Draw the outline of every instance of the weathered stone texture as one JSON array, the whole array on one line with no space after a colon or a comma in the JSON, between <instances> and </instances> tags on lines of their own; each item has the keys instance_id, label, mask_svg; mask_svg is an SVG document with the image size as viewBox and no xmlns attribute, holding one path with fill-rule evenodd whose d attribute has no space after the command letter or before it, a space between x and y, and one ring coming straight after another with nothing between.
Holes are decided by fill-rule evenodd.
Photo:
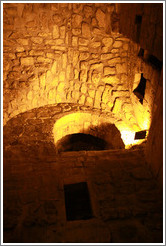
<instances>
[{"instance_id":1,"label":"weathered stone texture","mask_svg":"<svg viewBox=\"0 0 166 246\"><path fill-rule=\"evenodd\" d=\"M140 243L162 243L162 193L158 188L153 176L147 166L145 160L144 151L141 147L129 150L119 149L100 151L63 152L61 147L61 153L57 154L55 148L52 132L55 121L63 116L77 111L86 115L83 124L84 129L89 129L90 133L104 133L104 136L114 140L117 138L113 127L109 128L108 123L115 120L112 114L106 115L99 110L94 113L93 108L88 107L77 104L62 104L51 106L47 106L34 109L21 114L9 121L4 128L4 200L4 213L3 217L4 221L4 231L3 238L5 243L14 243L18 242L27 243L90 243ZM65 209L64 185L78 182L87 182L94 217L89 220L83 220L67 221ZM101 118L105 120L106 125L97 130L96 125L92 125ZM85 97L79 96L80 103L84 103ZM98 88L97 92L102 91L110 86ZM70 127L66 125L64 129L67 135ZM90 96L85 103L91 104ZM28 97L33 96L29 93Z\"/></svg>"},{"instance_id":2,"label":"weathered stone texture","mask_svg":"<svg viewBox=\"0 0 166 246\"><path fill-rule=\"evenodd\" d=\"M86 103L101 109L109 111L113 108L114 97L108 100L102 100L102 94L107 85L111 85L118 96L122 111L122 118L128 122L133 111L131 106L127 113L123 105L126 101L138 106L138 108L135 113L135 123L142 127L141 122L143 117L139 120L137 116L142 110L143 113L150 111L152 106L156 82L150 75L152 71L136 57L139 49L139 45L133 44L129 39L124 37L117 32L112 33L118 21L115 3L104 4L100 3L79 4L75 3L55 3L35 4L31 3L27 5L23 3L19 4L10 3L4 5L4 97L6 97L4 105L4 124L12 117L19 113L36 107L63 101ZM132 94L133 77L135 72L139 74L143 72L146 78L150 80L149 87L150 93L148 96L146 89L145 97L148 102L146 110L143 110ZM131 102L128 95L119 96L121 92L130 89L131 97ZM71 87L71 80L75 84L82 85L79 89L75 87ZM18 98L13 98L13 92L9 89L14 89ZM107 98L106 91L103 98ZM108 17L111 21L108 25ZM116 115L116 106L114 110Z\"/></svg>"}]
</instances>

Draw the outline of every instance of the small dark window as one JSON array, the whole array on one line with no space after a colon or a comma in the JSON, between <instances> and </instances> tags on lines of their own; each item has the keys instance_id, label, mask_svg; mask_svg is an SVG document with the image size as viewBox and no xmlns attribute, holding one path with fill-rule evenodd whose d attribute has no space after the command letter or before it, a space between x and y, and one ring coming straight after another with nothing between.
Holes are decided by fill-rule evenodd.
<instances>
[{"instance_id":1,"label":"small dark window","mask_svg":"<svg viewBox=\"0 0 166 246\"><path fill-rule=\"evenodd\" d=\"M146 130L141 131L135 133L135 138L134 139L136 140L141 139L145 139L146 135Z\"/></svg>"},{"instance_id":2,"label":"small dark window","mask_svg":"<svg viewBox=\"0 0 166 246\"><path fill-rule=\"evenodd\" d=\"M88 187L86 182L82 182L80 183L79 183L64 185L65 200L66 212L66 216L68 221L77 220L85 220L89 219L93 217L92 212L89 194Z\"/></svg>"},{"instance_id":3,"label":"small dark window","mask_svg":"<svg viewBox=\"0 0 166 246\"><path fill-rule=\"evenodd\" d=\"M137 97L142 105L143 103L143 101L145 93L146 84L146 80L143 76L143 72L141 75L141 79L139 84L138 84L137 88L135 88L133 92Z\"/></svg>"},{"instance_id":4,"label":"small dark window","mask_svg":"<svg viewBox=\"0 0 166 246\"><path fill-rule=\"evenodd\" d=\"M143 57L144 55L144 49L142 48L140 48L138 55L139 57Z\"/></svg>"}]
</instances>

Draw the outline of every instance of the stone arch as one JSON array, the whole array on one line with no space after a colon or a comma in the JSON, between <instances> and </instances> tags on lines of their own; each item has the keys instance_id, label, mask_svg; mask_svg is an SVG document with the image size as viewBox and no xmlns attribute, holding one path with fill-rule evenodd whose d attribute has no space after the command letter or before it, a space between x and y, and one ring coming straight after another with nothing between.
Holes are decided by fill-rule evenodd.
<instances>
[{"instance_id":1,"label":"stone arch","mask_svg":"<svg viewBox=\"0 0 166 246\"><path fill-rule=\"evenodd\" d=\"M111 148L123 148L125 144L125 148L131 147L134 144L138 144L142 142L134 139L135 131L132 127L128 125L122 120L118 118L111 117L111 113L108 117L106 114L101 115L96 113L92 110L89 112L82 112L80 111L76 112L72 112L59 118L55 123L53 129L54 142L56 147L63 149L60 143L62 138L66 137L65 136L77 133L81 133L90 134L94 136L103 138L108 144L108 146L114 146Z\"/></svg>"}]
</instances>

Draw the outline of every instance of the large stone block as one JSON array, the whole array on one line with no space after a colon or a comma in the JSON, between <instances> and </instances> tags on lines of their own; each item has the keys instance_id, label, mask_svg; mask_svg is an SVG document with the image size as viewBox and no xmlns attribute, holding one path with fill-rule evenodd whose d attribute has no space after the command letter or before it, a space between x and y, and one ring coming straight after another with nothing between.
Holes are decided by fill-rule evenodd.
<instances>
[{"instance_id":1,"label":"large stone block","mask_svg":"<svg viewBox=\"0 0 166 246\"><path fill-rule=\"evenodd\" d=\"M20 47L16 47L16 52L24 52L25 50L25 48L21 46Z\"/></svg>"},{"instance_id":2,"label":"large stone block","mask_svg":"<svg viewBox=\"0 0 166 246\"><path fill-rule=\"evenodd\" d=\"M62 56L62 68L65 69L67 64L67 54L65 52Z\"/></svg>"},{"instance_id":3,"label":"large stone block","mask_svg":"<svg viewBox=\"0 0 166 246\"><path fill-rule=\"evenodd\" d=\"M121 58L119 57L115 57L117 58L113 58L109 60L108 61L108 65L113 66L117 65L116 64L121 62Z\"/></svg>"},{"instance_id":4,"label":"large stone block","mask_svg":"<svg viewBox=\"0 0 166 246\"><path fill-rule=\"evenodd\" d=\"M79 75L79 71L76 69L74 69L74 79L78 79Z\"/></svg>"},{"instance_id":5,"label":"large stone block","mask_svg":"<svg viewBox=\"0 0 166 246\"><path fill-rule=\"evenodd\" d=\"M55 45L51 46L52 51L53 50L62 51L66 51L66 47L61 45L62 46L58 45L60 46L56 45Z\"/></svg>"},{"instance_id":6,"label":"large stone block","mask_svg":"<svg viewBox=\"0 0 166 246\"><path fill-rule=\"evenodd\" d=\"M53 53L46 53L46 57L52 59L56 58L55 57L55 54Z\"/></svg>"},{"instance_id":7,"label":"large stone block","mask_svg":"<svg viewBox=\"0 0 166 246\"><path fill-rule=\"evenodd\" d=\"M98 85L101 79L101 73L95 70L93 70L92 75L92 82L96 85Z\"/></svg>"},{"instance_id":8,"label":"large stone block","mask_svg":"<svg viewBox=\"0 0 166 246\"><path fill-rule=\"evenodd\" d=\"M22 45L26 45L25 46L29 45L29 40L27 39L19 38L21 39L17 39L17 42Z\"/></svg>"},{"instance_id":9,"label":"large stone block","mask_svg":"<svg viewBox=\"0 0 166 246\"><path fill-rule=\"evenodd\" d=\"M62 21L62 15L56 14L55 13L52 17L53 23L56 24L60 24Z\"/></svg>"},{"instance_id":10,"label":"large stone block","mask_svg":"<svg viewBox=\"0 0 166 246\"><path fill-rule=\"evenodd\" d=\"M79 46L79 51L89 51L89 48L84 46Z\"/></svg>"},{"instance_id":11,"label":"large stone block","mask_svg":"<svg viewBox=\"0 0 166 246\"><path fill-rule=\"evenodd\" d=\"M92 16L93 15L93 11L92 7L85 5L87 6L84 6L83 10L86 18L88 18Z\"/></svg>"},{"instance_id":12,"label":"large stone block","mask_svg":"<svg viewBox=\"0 0 166 246\"><path fill-rule=\"evenodd\" d=\"M34 65L34 58L32 57L27 57L25 58L21 58L21 65L26 66Z\"/></svg>"},{"instance_id":13,"label":"large stone block","mask_svg":"<svg viewBox=\"0 0 166 246\"><path fill-rule=\"evenodd\" d=\"M99 27L101 27L105 28L106 24L106 19L105 14L102 10L98 8L97 12L96 13L96 18L98 22Z\"/></svg>"},{"instance_id":14,"label":"large stone block","mask_svg":"<svg viewBox=\"0 0 166 246\"><path fill-rule=\"evenodd\" d=\"M9 71L8 77L7 75L8 79L10 79L18 80L19 76L20 78L20 73L17 71L11 71L10 73Z\"/></svg>"},{"instance_id":15,"label":"large stone block","mask_svg":"<svg viewBox=\"0 0 166 246\"><path fill-rule=\"evenodd\" d=\"M91 22L92 26L96 27L97 26L97 22L96 18L92 18L92 24Z\"/></svg>"},{"instance_id":16,"label":"large stone block","mask_svg":"<svg viewBox=\"0 0 166 246\"><path fill-rule=\"evenodd\" d=\"M80 52L79 59L82 60L87 60L89 58L90 54L89 52Z\"/></svg>"},{"instance_id":17,"label":"large stone block","mask_svg":"<svg viewBox=\"0 0 166 246\"><path fill-rule=\"evenodd\" d=\"M78 44L78 37L74 37L73 35L72 40L72 46L77 46Z\"/></svg>"},{"instance_id":18,"label":"large stone block","mask_svg":"<svg viewBox=\"0 0 166 246\"><path fill-rule=\"evenodd\" d=\"M39 37L32 37L31 40L33 43L38 44L42 44L43 40L43 38Z\"/></svg>"},{"instance_id":19,"label":"large stone block","mask_svg":"<svg viewBox=\"0 0 166 246\"><path fill-rule=\"evenodd\" d=\"M89 106L93 106L93 99L91 97L87 97L86 100L85 104Z\"/></svg>"},{"instance_id":20,"label":"large stone block","mask_svg":"<svg viewBox=\"0 0 166 246\"><path fill-rule=\"evenodd\" d=\"M94 107L96 108L100 108L101 101L101 97L104 90L104 86L99 86L97 89L95 96Z\"/></svg>"},{"instance_id":21,"label":"large stone block","mask_svg":"<svg viewBox=\"0 0 166 246\"><path fill-rule=\"evenodd\" d=\"M37 62L42 63L49 63L47 64L52 63L52 59L43 57L42 56L38 56L40 57L37 57Z\"/></svg>"},{"instance_id":22,"label":"large stone block","mask_svg":"<svg viewBox=\"0 0 166 246\"><path fill-rule=\"evenodd\" d=\"M87 86L83 83L81 87L81 92L84 94L86 94L87 90Z\"/></svg>"},{"instance_id":23,"label":"large stone block","mask_svg":"<svg viewBox=\"0 0 166 246\"><path fill-rule=\"evenodd\" d=\"M123 42L121 41L116 41L113 43L113 47L116 48L120 48L122 46Z\"/></svg>"},{"instance_id":24,"label":"large stone block","mask_svg":"<svg viewBox=\"0 0 166 246\"><path fill-rule=\"evenodd\" d=\"M113 54L111 53L103 53L105 54L101 54L101 60L105 60L113 58Z\"/></svg>"},{"instance_id":25,"label":"large stone block","mask_svg":"<svg viewBox=\"0 0 166 246\"><path fill-rule=\"evenodd\" d=\"M61 26L60 29L60 38L65 38L65 34L66 30L65 26Z\"/></svg>"},{"instance_id":26,"label":"large stone block","mask_svg":"<svg viewBox=\"0 0 166 246\"><path fill-rule=\"evenodd\" d=\"M89 88L88 93L91 98L94 98L95 96L95 90L94 89L90 89Z\"/></svg>"},{"instance_id":27,"label":"large stone block","mask_svg":"<svg viewBox=\"0 0 166 246\"><path fill-rule=\"evenodd\" d=\"M116 74L116 71L114 66L112 67L104 67L104 76L108 75L112 75Z\"/></svg>"},{"instance_id":28,"label":"large stone block","mask_svg":"<svg viewBox=\"0 0 166 246\"><path fill-rule=\"evenodd\" d=\"M30 50L29 53L30 56L44 56L44 51L40 50Z\"/></svg>"},{"instance_id":29,"label":"large stone block","mask_svg":"<svg viewBox=\"0 0 166 246\"><path fill-rule=\"evenodd\" d=\"M87 38L90 38L91 36L90 26L86 23L82 23L82 35Z\"/></svg>"},{"instance_id":30,"label":"large stone block","mask_svg":"<svg viewBox=\"0 0 166 246\"><path fill-rule=\"evenodd\" d=\"M59 81L65 81L65 72L63 71L61 71L59 75Z\"/></svg>"},{"instance_id":31,"label":"large stone block","mask_svg":"<svg viewBox=\"0 0 166 246\"><path fill-rule=\"evenodd\" d=\"M75 29L76 28L80 27L80 25L82 21L83 17L82 16L77 14L73 14L72 17L72 25Z\"/></svg>"},{"instance_id":32,"label":"large stone block","mask_svg":"<svg viewBox=\"0 0 166 246\"><path fill-rule=\"evenodd\" d=\"M127 74L127 64L125 63L121 63L123 64L116 64L116 68L117 74Z\"/></svg>"},{"instance_id":33,"label":"large stone block","mask_svg":"<svg viewBox=\"0 0 166 246\"><path fill-rule=\"evenodd\" d=\"M90 44L90 49L93 48L91 49L99 48L101 46L101 42L94 42Z\"/></svg>"},{"instance_id":34,"label":"large stone block","mask_svg":"<svg viewBox=\"0 0 166 246\"><path fill-rule=\"evenodd\" d=\"M114 104L114 106L112 112L116 114L122 111L121 110L121 109L123 101L121 100L122 99L116 98Z\"/></svg>"},{"instance_id":35,"label":"large stone block","mask_svg":"<svg viewBox=\"0 0 166 246\"><path fill-rule=\"evenodd\" d=\"M57 61L54 61L54 62L51 69L52 74L56 74L57 70Z\"/></svg>"},{"instance_id":36,"label":"large stone block","mask_svg":"<svg viewBox=\"0 0 166 246\"><path fill-rule=\"evenodd\" d=\"M86 61L81 61L80 64L80 69L83 69L87 70L88 68L88 62Z\"/></svg>"},{"instance_id":37,"label":"large stone block","mask_svg":"<svg viewBox=\"0 0 166 246\"><path fill-rule=\"evenodd\" d=\"M98 62L98 63L91 64L90 69L91 70L95 70L102 71L103 69L103 63L102 62Z\"/></svg>"},{"instance_id":38,"label":"large stone block","mask_svg":"<svg viewBox=\"0 0 166 246\"><path fill-rule=\"evenodd\" d=\"M59 38L59 29L58 25L54 25L53 28L53 39Z\"/></svg>"},{"instance_id":39,"label":"large stone block","mask_svg":"<svg viewBox=\"0 0 166 246\"><path fill-rule=\"evenodd\" d=\"M110 85L106 85L104 89L104 91L102 97L102 102L106 104L111 100L112 94L111 96L112 86Z\"/></svg>"},{"instance_id":40,"label":"large stone block","mask_svg":"<svg viewBox=\"0 0 166 246\"><path fill-rule=\"evenodd\" d=\"M129 97L130 96L129 91L130 90L121 90L123 91L118 90L114 91L116 90L112 91L112 95L115 97Z\"/></svg>"},{"instance_id":41,"label":"large stone block","mask_svg":"<svg viewBox=\"0 0 166 246\"><path fill-rule=\"evenodd\" d=\"M85 95L81 95L80 99L79 100L79 104L83 104L84 106L85 99Z\"/></svg>"},{"instance_id":42,"label":"large stone block","mask_svg":"<svg viewBox=\"0 0 166 246\"><path fill-rule=\"evenodd\" d=\"M83 69L85 70L81 70L79 77L80 77L80 81L85 82L87 81L87 70Z\"/></svg>"},{"instance_id":43,"label":"large stone block","mask_svg":"<svg viewBox=\"0 0 166 246\"><path fill-rule=\"evenodd\" d=\"M113 38L103 38L102 41L105 46L108 47L112 46L113 42Z\"/></svg>"},{"instance_id":44,"label":"large stone block","mask_svg":"<svg viewBox=\"0 0 166 246\"><path fill-rule=\"evenodd\" d=\"M93 31L93 35L97 36L102 34L102 31L98 28L94 27L96 28L93 28L92 33Z\"/></svg>"},{"instance_id":45,"label":"large stone block","mask_svg":"<svg viewBox=\"0 0 166 246\"><path fill-rule=\"evenodd\" d=\"M57 92L60 96L64 96L64 92L65 84L64 82L60 82L57 88Z\"/></svg>"},{"instance_id":46,"label":"large stone block","mask_svg":"<svg viewBox=\"0 0 166 246\"><path fill-rule=\"evenodd\" d=\"M106 84L110 84L114 86L118 84L120 80L118 80L120 79L116 77L118 76L114 76L108 75L106 77L102 78L102 81Z\"/></svg>"},{"instance_id":47,"label":"large stone block","mask_svg":"<svg viewBox=\"0 0 166 246\"><path fill-rule=\"evenodd\" d=\"M80 13L81 12L83 8L83 4L81 3L73 3L73 12L76 13Z\"/></svg>"},{"instance_id":48,"label":"large stone block","mask_svg":"<svg viewBox=\"0 0 166 246\"><path fill-rule=\"evenodd\" d=\"M72 29L72 34L76 36L80 35L81 33L81 29L75 28L77 29Z\"/></svg>"},{"instance_id":49,"label":"large stone block","mask_svg":"<svg viewBox=\"0 0 166 246\"><path fill-rule=\"evenodd\" d=\"M72 91L72 98L73 98L77 101L78 100L80 96L80 92L78 91Z\"/></svg>"}]
</instances>

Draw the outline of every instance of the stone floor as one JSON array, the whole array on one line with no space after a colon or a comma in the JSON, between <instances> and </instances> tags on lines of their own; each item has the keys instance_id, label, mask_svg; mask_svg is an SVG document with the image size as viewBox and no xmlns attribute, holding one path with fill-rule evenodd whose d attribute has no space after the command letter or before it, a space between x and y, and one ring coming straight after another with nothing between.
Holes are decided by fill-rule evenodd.
<instances>
[{"instance_id":1,"label":"stone floor","mask_svg":"<svg viewBox=\"0 0 166 246\"><path fill-rule=\"evenodd\" d=\"M130 150L81 151L77 152L63 152L57 155L53 152L45 153L38 155L32 151L26 154L25 150L14 145L4 152L4 240L5 243L162 243L162 192L158 189L155 181L144 160L144 152L142 148ZM93 215L92 219L84 220L67 221L65 209L64 189L64 185L81 182L87 182L89 191Z\"/></svg>"}]
</instances>

